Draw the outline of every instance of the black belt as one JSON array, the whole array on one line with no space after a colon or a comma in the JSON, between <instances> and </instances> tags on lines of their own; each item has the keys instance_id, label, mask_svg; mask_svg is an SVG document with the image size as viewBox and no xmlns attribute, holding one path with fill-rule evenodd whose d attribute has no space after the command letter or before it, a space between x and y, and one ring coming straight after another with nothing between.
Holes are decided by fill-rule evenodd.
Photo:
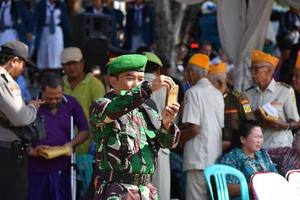
<instances>
[{"instance_id":1,"label":"black belt","mask_svg":"<svg viewBox=\"0 0 300 200\"><path fill-rule=\"evenodd\" d=\"M131 173L113 172L115 171L107 172L100 171L96 172L97 176L96 179L102 183L104 181L120 183L135 185L146 185L150 183L151 179L151 175L149 174L135 174Z\"/></svg>"}]
</instances>

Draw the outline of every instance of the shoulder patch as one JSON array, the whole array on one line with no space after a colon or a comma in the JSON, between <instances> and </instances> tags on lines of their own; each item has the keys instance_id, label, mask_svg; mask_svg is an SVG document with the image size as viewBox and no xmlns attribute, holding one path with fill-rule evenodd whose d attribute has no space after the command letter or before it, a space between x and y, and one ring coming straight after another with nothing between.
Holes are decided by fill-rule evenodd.
<instances>
[{"instance_id":1,"label":"shoulder patch","mask_svg":"<svg viewBox=\"0 0 300 200\"><path fill-rule=\"evenodd\" d=\"M6 84L8 89L14 96L18 96L21 95L21 91L19 87L16 83L10 82L9 82Z\"/></svg>"},{"instance_id":2,"label":"shoulder patch","mask_svg":"<svg viewBox=\"0 0 300 200\"><path fill-rule=\"evenodd\" d=\"M249 103L245 103L247 104L243 104L243 109L245 113L249 113L252 112L251 105L250 107Z\"/></svg>"},{"instance_id":3,"label":"shoulder patch","mask_svg":"<svg viewBox=\"0 0 300 200\"><path fill-rule=\"evenodd\" d=\"M232 91L232 94L238 98L241 96L241 93L240 93L236 91Z\"/></svg>"},{"instance_id":4,"label":"shoulder patch","mask_svg":"<svg viewBox=\"0 0 300 200\"><path fill-rule=\"evenodd\" d=\"M254 85L250 87L245 90L246 91L248 91L255 88L255 85Z\"/></svg>"},{"instance_id":5,"label":"shoulder patch","mask_svg":"<svg viewBox=\"0 0 300 200\"><path fill-rule=\"evenodd\" d=\"M278 82L279 84L286 87L287 88L291 88L291 86L286 83L282 82Z\"/></svg>"}]
</instances>

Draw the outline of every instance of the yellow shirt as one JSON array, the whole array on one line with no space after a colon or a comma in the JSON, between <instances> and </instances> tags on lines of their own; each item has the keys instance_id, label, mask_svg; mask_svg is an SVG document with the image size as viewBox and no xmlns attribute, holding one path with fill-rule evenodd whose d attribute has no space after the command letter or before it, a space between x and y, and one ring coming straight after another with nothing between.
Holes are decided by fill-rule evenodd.
<instances>
[{"instance_id":1,"label":"yellow shirt","mask_svg":"<svg viewBox=\"0 0 300 200\"><path fill-rule=\"evenodd\" d=\"M90 73L88 73L82 81L73 89L72 90L65 74L64 78L63 76L64 84L64 93L72 96L75 97L82 107L82 108L87 119L89 120L89 108L93 100L104 96L105 92L105 89L104 84ZM80 154L84 154L88 152L88 149L91 142L92 137L90 136L91 137L82 144L76 147L76 153Z\"/></svg>"}]
</instances>

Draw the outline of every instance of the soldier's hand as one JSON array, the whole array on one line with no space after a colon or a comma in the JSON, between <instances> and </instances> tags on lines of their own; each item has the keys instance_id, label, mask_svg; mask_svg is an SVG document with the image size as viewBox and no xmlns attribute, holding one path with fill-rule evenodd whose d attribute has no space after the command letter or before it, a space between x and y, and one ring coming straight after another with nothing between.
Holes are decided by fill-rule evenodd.
<instances>
[{"instance_id":1,"label":"soldier's hand","mask_svg":"<svg viewBox=\"0 0 300 200\"><path fill-rule=\"evenodd\" d=\"M160 76L153 80L152 83L152 92L156 91L165 86L165 87L169 88L168 89L173 87L175 84L171 77L166 76L162 75L160 75Z\"/></svg>"},{"instance_id":2,"label":"soldier's hand","mask_svg":"<svg viewBox=\"0 0 300 200\"><path fill-rule=\"evenodd\" d=\"M39 100L32 100L28 103L30 104L34 106L35 106L36 109L39 109L40 106L46 102L43 100L37 99Z\"/></svg>"},{"instance_id":3,"label":"soldier's hand","mask_svg":"<svg viewBox=\"0 0 300 200\"><path fill-rule=\"evenodd\" d=\"M163 109L162 119L163 117L162 121L163 127L168 131L169 131L171 124L171 123L176 117L178 113L180 108L180 104L179 103L175 103L170 106L166 106L164 110Z\"/></svg>"}]
</instances>

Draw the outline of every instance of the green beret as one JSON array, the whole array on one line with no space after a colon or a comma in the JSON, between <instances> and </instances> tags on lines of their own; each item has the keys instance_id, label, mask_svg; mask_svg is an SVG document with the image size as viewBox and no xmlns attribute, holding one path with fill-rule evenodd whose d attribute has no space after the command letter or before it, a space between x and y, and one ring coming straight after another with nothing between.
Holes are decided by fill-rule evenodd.
<instances>
[{"instance_id":1,"label":"green beret","mask_svg":"<svg viewBox=\"0 0 300 200\"><path fill-rule=\"evenodd\" d=\"M147 60L156 64L160 66L161 67L163 66L162 62L158 56L151 52L143 52L147 58Z\"/></svg>"},{"instance_id":2,"label":"green beret","mask_svg":"<svg viewBox=\"0 0 300 200\"><path fill-rule=\"evenodd\" d=\"M145 66L147 62L147 57L143 55L137 54L129 54L125 55L119 56L118 57L111 59L107 65L108 69L107 70L108 74L118 74L127 71L139 71L144 72L145 70Z\"/></svg>"}]
</instances>

